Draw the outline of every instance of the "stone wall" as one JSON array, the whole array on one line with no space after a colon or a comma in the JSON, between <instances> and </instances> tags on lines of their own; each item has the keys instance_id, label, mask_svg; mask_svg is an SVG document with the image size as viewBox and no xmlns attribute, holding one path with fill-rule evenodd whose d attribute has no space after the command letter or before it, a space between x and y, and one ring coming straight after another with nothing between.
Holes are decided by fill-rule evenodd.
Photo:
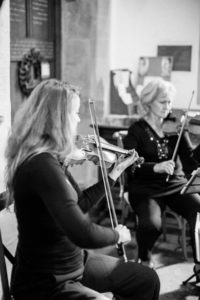
<instances>
[{"instance_id":1,"label":"stone wall","mask_svg":"<svg viewBox=\"0 0 200 300\"><path fill-rule=\"evenodd\" d=\"M92 130L90 126L91 122L89 113L88 98L94 99L98 122L102 120L107 108L109 92L109 49L110 27L110 1L106 0L80 0L70 1L62 0L61 11L62 15L61 36L61 78L80 87L81 91L81 122L78 129L80 134L91 134ZM89 162L81 166L74 167L73 170L80 184L84 186L95 182L97 178L97 167Z\"/></svg>"},{"instance_id":2,"label":"stone wall","mask_svg":"<svg viewBox=\"0 0 200 300\"><path fill-rule=\"evenodd\" d=\"M88 98L92 98L95 100L98 117L101 119L104 113L104 108L108 99L109 77L109 42L110 2L106 0L78 0L74 1L62 1L62 46L61 51L62 55L61 68L61 76L63 80L69 81L81 88L82 110L82 116L85 122L89 119ZM87 131L88 122L83 128Z\"/></svg>"},{"instance_id":3,"label":"stone wall","mask_svg":"<svg viewBox=\"0 0 200 300\"><path fill-rule=\"evenodd\" d=\"M5 189L4 182L4 171L5 161L4 154L7 137L8 131L10 127L11 110L10 105L10 27L9 10L9 6L10 0L4 0L0 8L0 193Z\"/></svg>"},{"instance_id":4,"label":"stone wall","mask_svg":"<svg viewBox=\"0 0 200 300\"><path fill-rule=\"evenodd\" d=\"M4 0L0 8L0 115L4 115L4 121L8 122L9 124L10 118L10 29L9 8L9 0Z\"/></svg>"}]
</instances>

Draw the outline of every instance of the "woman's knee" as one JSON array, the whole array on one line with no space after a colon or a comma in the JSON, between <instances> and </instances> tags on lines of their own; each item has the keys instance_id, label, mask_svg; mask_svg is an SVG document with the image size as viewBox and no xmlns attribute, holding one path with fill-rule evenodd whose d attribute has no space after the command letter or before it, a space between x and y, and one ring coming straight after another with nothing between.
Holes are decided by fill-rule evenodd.
<instances>
[{"instance_id":1,"label":"woman's knee","mask_svg":"<svg viewBox=\"0 0 200 300\"><path fill-rule=\"evenodd\" d=\"M145 272L146 276L146 281L149 285L149 286L153 287L157 289L160 289L160 280L157 273L152 269L148 267L147 268Z\"/></svg>"},{"instance_id":2,"label":"woman's knee","mask_svg":"<svg viewBox=\"0 0 200 300\"><path fill-rule=\"evenodd\" d=\"M149 280L149 287L151 290L151 299L154 300L159 299L160 289L160 280L157 274L154 270L152 270Z\"/></svg>"},{"instance_id":3,"label":"woman's knee","mask_svg":"<svg viewBox=\"0 0 200 300\"><path fill-rule=\"evenodd\" d=\"M159 278L157 274L154 270L137 263L129 262L119 267L120 275L116 277L115 283L115 287L113 293L119 297L119 299L138 299L153 300L158 299L160 288L160 282Z\"/></svg>"},{"instance_id":4,"label":"woman's knee","mask_svg":"<svg viewBox=\"0 0 200 300\"><path fill-rule=\"evenodd\" d=\"M156 272L152 269L148 267L142 266L144 267L143 272L142 280L141 285L142 289L140 289L140 293L143 293L144 299L153 300L158 299L160 291L160 280Z\"/></svg>"}]
</instances>

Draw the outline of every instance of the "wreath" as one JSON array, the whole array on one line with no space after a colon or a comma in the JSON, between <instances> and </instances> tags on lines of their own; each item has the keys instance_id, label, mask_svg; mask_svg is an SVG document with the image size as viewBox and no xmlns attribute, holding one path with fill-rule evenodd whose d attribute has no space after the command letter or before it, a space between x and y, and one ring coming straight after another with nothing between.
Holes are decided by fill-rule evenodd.
<instances>
[{"instance_id":1,"label":"wreath","mask_svg":"<svg viewBox=\"0 0 200 300\"><path fill-rule=\"evenodd\" d=\"M24 55L22 60L19 64L18 73L19 85L22 92L25 96L29 96L31 92L42 79L41 76L41 64L42 58L39 51L36 51L33 47L29 52Z\"/></svg>"}]
</instances>

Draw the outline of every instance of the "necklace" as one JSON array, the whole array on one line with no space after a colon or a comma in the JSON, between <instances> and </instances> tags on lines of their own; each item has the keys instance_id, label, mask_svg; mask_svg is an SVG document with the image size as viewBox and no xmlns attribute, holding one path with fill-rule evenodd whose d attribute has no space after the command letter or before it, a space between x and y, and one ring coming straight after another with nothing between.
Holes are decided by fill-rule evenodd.
<instances>
[{"instance_id":1,"label":"necklace","mask_svg":"<svg viewBox=\"0 0 200 300\"><path fill-rule=\"evenodd\" d=\"M167 146L169 141L167 137L159 138L158 138L152 130L148 127L146 127L145 130L147 133L151 142L156 143L157 149L158 160L168 159L168 154L169 154L168 150L168 146Z\"/></svg>"}]
</instances>

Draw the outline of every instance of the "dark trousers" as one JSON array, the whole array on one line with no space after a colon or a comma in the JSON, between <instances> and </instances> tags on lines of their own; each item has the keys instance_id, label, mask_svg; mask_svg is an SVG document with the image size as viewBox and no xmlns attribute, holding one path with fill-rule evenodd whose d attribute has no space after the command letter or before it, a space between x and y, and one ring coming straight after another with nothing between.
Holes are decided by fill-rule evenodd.
<instances>
[{"instance_id":1,"label":"dark trousers","mask_svg":"<svg viewBox=\"0 0 200 300\"><path fill-rule=\"evenodd\" d=\"M28 278L29 286L30 287L29 291L24 291L14 295L14 300L105 300L109 299L102 293L111 292L114 294L116 300L159 300L160 281L155 271L138 263L130 261L126 263L117 258L101 254L89 253L85 261L85 266L83 276L69 280L64 274L47 277L45 274L40 273Z\"/></svg>"},{"instance_id":2,"label":"dark trousers","mask_svg":"<svg viewBox=\"0 0 200 300\"><path fill-rule=\"evenodd\" d=\"M129 261L126 264L117 258L105 255L90 253L86 260L83 278L79 281L68 281L63 283L60 287L59 293L60 294L50 299L57 300L87 299L94 300L104 300L108 298L101 294L109 291L114 294L116 299L133 300L155 300L159 298L160 283L157 275L155 271L147 267L145 267L137 263Z\"/></svg>"},{"instance_id":3,"label":"dark trousers","mask_svg":"<svg viewBox=\"0 0 200 300\"><path fill-rule=\"evenodd\" d=\"M163 211L166 205L167 205L174 211L185 218L188 222L190 227L190 231L191 239L194 261L197 262L196 256L195 241L195 224L196 220L197 212L200 212L200 198L199 194L188 194L182 195L179 193L175 193L172 195L165 196L161 198L149 198L141 197L137 199L134 195L129 194L129 199L130 203L138 218L138 227L136 232L136 236L138 245L138 257L143 260L147 260L151 259L152 249L156 241L162 232L162 217Z\"/></svg>"}]
</instances>

